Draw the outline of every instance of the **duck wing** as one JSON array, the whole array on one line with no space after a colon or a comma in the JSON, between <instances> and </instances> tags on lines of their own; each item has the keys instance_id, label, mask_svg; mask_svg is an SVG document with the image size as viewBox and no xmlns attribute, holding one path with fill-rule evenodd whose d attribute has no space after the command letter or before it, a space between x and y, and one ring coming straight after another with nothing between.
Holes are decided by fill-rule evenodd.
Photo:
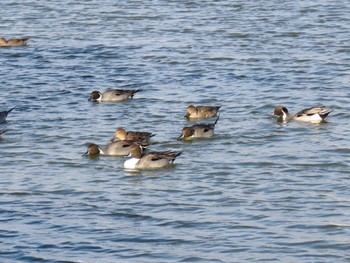
<instances>
[{"instance_id":1,"label":"duck wing","mask_svg":"<svg viewBox=\"0 0 350 263\"><path fill-rule=\"evenodd\" d=\"M315 107L312 107L304 109L296 114L297 117L303 116L304 115L311 116L315 114L319 114L319 113L323 112L325 107L319 106Z\"/></svg>"},{"instance_id":2,"label":"duck wing","mask_svg":"<svg viewBox=\"0 0 350 263\"><path fill-rule=\"evenodd\" d=\"M154 152L150 152L145 155L152 160L150 161L157 161L162 159L173 160L180 155L181 155L182 152L173 151L169 150L170 151Z\"/></svg>"}]
</instances>

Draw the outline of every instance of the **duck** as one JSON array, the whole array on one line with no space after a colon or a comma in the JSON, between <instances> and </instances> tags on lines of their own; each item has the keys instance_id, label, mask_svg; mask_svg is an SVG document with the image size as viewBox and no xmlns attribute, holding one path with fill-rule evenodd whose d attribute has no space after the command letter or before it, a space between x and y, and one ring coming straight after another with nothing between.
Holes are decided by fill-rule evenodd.
<instances>
[{"instance_id":1,"label":"duck","mask_svg":"<svg viewBox=\"0 0 350 263\"><path fill-rule=\"evenodd\" d=\"M115 132L114 137L109 141L112 142L122 140L126 140L138 142L142 142L149 143L151 138L152 137L156 135L149 132L137 131L127 131L123 128L118 128Z\"/></svg>"},{"instance_id":2,"label":"duck","mask_svg":"<svg viewBox=\"0 0 350 263\"><path fill-rule=\"evenodd\" d=\"M196 124L188 127L184 127L182 130L182 134L180 135L179 139L192 140L190 139L201 138L209 138L213 136L214 134L215 125L216 125L219 119L219 116L218 116L214 123L206 124Z\"/></svg>"},{"instance_id":3,"label":"duck","mask_svg":"<svg viewBox=\"0 0 350 263\"><path fill-rule=\"evenodd\" d=\"M0 131L0 137L8 131L6 130L2 130L4 131Z\"/></svg>"},{"instance_id":4,"label":"duck","mask_svg":"<svg viewBox=\"0 0 350 263\"><path fill-rule=\"evenodd\" d=\"M101 148L96 144L93 143L89 144L86 152L85 155L92 155L90 156L97 155L102 155L121 156L125 156L129 155L131 150L132 146L137 146L141 148L142 149L146 148L148 146L145 144L140 144L135 142L129 141L117 141L110 143L105 147L107 148Z\"/></svg>"},{"instance_id":5,"label":"duck","mask_svg":"<svg viewBox=\"0 0 350 263\"><path fill-rule=\"evenodd\" d=\"M7 116L15 107L11 109L6 111L1 111L0 114L0 123L2 123L6 121Z\"/></svg>"},{"instance_id":6,"label":"duck","mask_svg":"<svg viewBox=\"0 0 350 263\"><path fill-rule=\"evenodd\" d=\"M7 40L4 38L0 38L0 47L8 47L13 46L11 47L18 46L26 46L29 39L30 38L26 38L12 39Z\"/></svg>"},{"instance_id":7,"label":"duck","mask_svg":"<svg viewBox=\"0 0 350 263\"><path fill-rule=\"evenodd\" d=\"M98 91L94 91L90 93L89 101L98 102L117 102L127 100L133 98L134 94L140 91L140 89L133 90L113 89L112 90L108 90L102 93Z\"/></svg>"},{"instance_id":8,"label":"duck","mask_svg":"<svg viewBox=\"0 0 350 263\"><path fill-rule=\"evenodd\" d=\"M196 118L213 118L218 116L219 108L220 110L221 106L199 106L189 105L187 108L187 112L185 116L185 117L189 119Z\"/></svg>"},{"instance_id":9,"label":"duck","mask_svg":"<svg viewBox=\"0 0 350 263\"><path fill-rule=\"evenodd\" d=\"M324 122L325 118L334 110L328 110L324 108L326 107L320 106L312 107L304 109L295 114L290 114L287 108L283 106L276 106L273 114L277 116L282 119L283 122L286 122L290 120L293 120L301 122L318 123Z\"/></svg>"},{"instance_id":10,"label":"duck","mask_svg":"<svg viewBox=\"0 0 350 263\"><path fill-rule=\"evenodd\" d=\"M176 158L183 153L180 151L173 151L171 150L154 152L156 151L145 153L143 155L141 147L135 145L131 147L130 154L132 158L125 161L124 164L124 168L127 169L145 170L146 169L156 169L168 167L173 164Z\"/></svg>"}]
</instances>

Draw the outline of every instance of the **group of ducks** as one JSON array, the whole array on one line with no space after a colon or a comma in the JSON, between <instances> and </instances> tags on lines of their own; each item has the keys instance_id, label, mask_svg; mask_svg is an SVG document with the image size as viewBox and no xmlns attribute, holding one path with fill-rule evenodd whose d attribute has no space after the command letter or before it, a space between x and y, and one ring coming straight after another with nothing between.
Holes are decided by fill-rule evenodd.
<instances>
[{"instance_id":1,"label":"group of ducks","mask_svg":"<svg viewBox=\"0 0 350 263\"><path fill-rule=\"evenodd\" d=\"M166 167L172 165L176 158L181 155L182 151L174 151L170 150L157 152L153 151L149 152L146 151L154 134L142 131L127 131L123 128L118 128L115 132L113 137L109 142L105 148L100 148L97 144L89 143L86 155L93 155L131 156L132 157L124 162L124 168L129 169L153 169ZM209 138L214 136L214 130L219 118L219 111L222 106L195 106L191 105L187 107L187 112L185 116L188 120L195 120L211 118L216 118L215 122L204 124L197 124L183 128L179 139L190 140L198 138ZM274 113L283 123L292 120L303 122L318 123L323 122L328 115L333 111L328 110L323 107L313 107L305 109L295 114L290 114L287 108L283 106L278 106L274 108ZM90 95L89 100L95 102L117 102L132 99L139 90L129 90L113 89L102 93L98 91L93 91ZM8 115L15 108L0 112L0 123L5 122ZM0 132L0 137L7 131L4 130Z\"/></svg>"},{"instance_id":2,"label":"group of ducks","mask_svg":"<svg viewBox=\"0 0 350 263\"><path fill-rule=\"evenodd\" d=\"M127 131L122 128L118 128L115 132L113 137L109 142L105 148L101 148L96 144L89 144L86 155L99 155L126 156L130 155L132 158L124 162L124 167L128 169L150 169L167 167L172 164L177 157L181 155L181 152L168 150L169 151L147 152L144 150L149 146L151 138L156 135L149 132L139 131ZM209 138L213 136L215 127L219 119L219 111L221 106L195 106L191 105L187 107L186 119L195 120L216 117L215 123L197 124L183 128L179 139L190 140L197 138ZM304 122L317 123L321 123L333 110L328 110L323 107L313 107L305 109L293 115L289 113L288 108L281 106L277 106L274 111L274 115L278 116L281 121L286 122L293 120ZM101 93L97 91L93 91L90 95L89 101L100 102L118 102L133 98L134 94L141 90L125 90L115 89ZM0 112L0 123L5 122L8 115L15 108ZM0 137L7 131L6 130L0 131Z\"/></svg>"},{"instance_id":3,"label":"group of ducks","mask_svg":"<svg viewBox=\"0 0 350 263\"><path fill-rule=\"evenodd\" d=\"M182 153L178 151L173 151L147 152L145 150L150 143L150 139L155 135L149 132L129 131L119 127L115 132L114 136L104 149L95 144L89 144L86 154L91 155L99 155L97 154L120 156L126 156L130 155L132 158L124 162L124 167L130 169L150 169L166 167L172 164L177 157ZM219 111L221 106L195 106L191 105L187 107L186 119L193 120L212 118L216 118L215 123L203 124L197 124L183 128L182 133L179 139L190 140L197 138L209 138L213 136L215 127L219 119ZM313 107L305 109L295 114L290 114L287 108L283 106L277 106L273 112L282 122L286 122L293 120L302 122L319 123L323 121L329 114L333 110L328 110L323 107ZM140 89L133 90L113 89L104 92L94 91L90 94L89 100L95 102L119 102L133 98L136 93L140 91ZM0 47L6 47L23 46L27 45L28 38L10 39L0 38ZM5 122L7 116L13 109L0 112L0 123ZM4 130L0 132L0 137L7 131Z\"/></svg>"},{"instance_id":4,"label":"group of ducks","mask_svg":"<svg viewBox=\"0 0 350 263\"><path fill-rule=\"evenodd\" d=\"M149 146L151 138L154 134L142 131L127 131L123 128L118 128L115 132L114 136L109 142L105 148L101 148L95 144L89 144L86 154L91 155L99 155L97 154L120 156L131 156L132 158L124 162L124 168L131 169L150 169L166 167L172 164L176 158L181 155L181 152L173 151L147 152L146 149ZM214 130L219 118L219 111L222 106L197 106L191 105L187 107L187 112L185 116L188 120L196 120L210 118L217 118L213 123L203 124L197 124L183 128L179 139L190 140L198 138L209 138L214 136ZM329 114L333 110L328 110L323 107L314 107L305 109L293 115L289 113L288 108L281 106L277 106L274 111L274 115L278 116L281 121L286 122L293 120L304 122L319 123L323 121ZM117 102L132 99L139 90L128 90L114 89L103 92L93 91L90 95L89 100L95 102Z\"/></svg>"},{"instance_id":5,"label":"group of ducks","mask_svg":"<svg viewBox=\"0 0 350 263\"><path fill-rule=\"evenodd\" d=\"M118 128L115 132L113 137L109 142L105 148L101 148L97 144L89 143L86 155L97 155L130 156L132 157L124 162L124 168L129 169L153 169L166 167L172 165L176 158L181 155L182 152L169 150L165 151L156 151L147 152L146 150L150 143L151 139L155 134L143 131L127 131L123 128ZM178 138L189 140L196 138L208 138L214 135L215 126L219 118L218 114L220 106L197 106L189 105L185 117L191 120L216 117L215 123L203 124L197 124L183 128L181 136ZM135 90L129 90L113 89L102 93L98 91L93 91L90 95L89 101L98 102L119 102L133 98L135 94L140 91L139 89Z\"/></svg>"}]
</instances>

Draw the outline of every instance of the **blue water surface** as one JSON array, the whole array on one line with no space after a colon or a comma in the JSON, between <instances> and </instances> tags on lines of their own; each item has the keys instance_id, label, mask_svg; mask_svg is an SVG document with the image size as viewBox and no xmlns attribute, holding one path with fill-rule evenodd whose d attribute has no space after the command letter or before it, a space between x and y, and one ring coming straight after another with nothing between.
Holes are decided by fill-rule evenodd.
<instances>
[{"instance_id":1,"label":"blue water surface","mask_svg":"<svg viewBox=\"0 0 350 263\"><path fill-rule=\"evenodd\" d=\"M0 35L7 38L31 37L27 47L0 48L1 111L16 106L0 129L7 131L0 140L0 262L346 262L350 261L349 140L350 52L350 6L347 1L227 1L181 1L177 0L131 1L85 1L1 0ZM118 127L155 133L150 150L174 149L184 151L171 168L154 171L129 172L123 169L124 158L105 156L90 158L83 155L89 143L106 144ZM220 118L213 139L186 142L177 140L184 126L193 125L184 118L188 104L221 106ZM323 124L279 123L271 114L276 105L284 105L293 113L311 106L323 105L334 110ZM131 100L120 103L88 103L90 91L111 89L143 89ZM214 122L211 118L200 122Z\"/></svg>"}]
</instances>

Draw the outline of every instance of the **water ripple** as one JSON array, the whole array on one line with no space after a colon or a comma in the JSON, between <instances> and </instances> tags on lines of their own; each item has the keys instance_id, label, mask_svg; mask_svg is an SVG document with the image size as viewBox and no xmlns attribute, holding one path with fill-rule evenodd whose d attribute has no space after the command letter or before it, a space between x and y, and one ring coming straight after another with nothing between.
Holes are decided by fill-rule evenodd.
<instances>
[{"instance_id":1,"label":"water ripple","mask_svg":"<svg viewBox=\"0 0 350 263\"><path fill-rule=\"evenodd\" d=\"M346 2L306 1L297 4L293 1L192 1L96 1L74 2L65 0L60 4L40 0L21 2L9 0L0 4L2 13L0 26L4 37L31 37L27 48L0 48L2 90L0 100L3 110L16 106L0 129L8 131L0 138L0 202L2 250L0 258L5 262L272 262L349 262L349 184L348 95L349 43L348 39L349 7ZM123 171L124 158L105 156L90 158L83 155L88 143L106 144L118 126L133 130L147 130L156 134L151 150L175 149L184 151L172 168L156 171ZM185 142L177 140L183 127L190 124L184 117L188 104L223 106L214 139ZM326 122L320 125L277 122L271 114L275 105L284 105L293 113L310 106L324 105L334 110ZM96 104L87 101L91 91L112 88L143 89L128 102Z\"/></svg>"}]
</instances>

